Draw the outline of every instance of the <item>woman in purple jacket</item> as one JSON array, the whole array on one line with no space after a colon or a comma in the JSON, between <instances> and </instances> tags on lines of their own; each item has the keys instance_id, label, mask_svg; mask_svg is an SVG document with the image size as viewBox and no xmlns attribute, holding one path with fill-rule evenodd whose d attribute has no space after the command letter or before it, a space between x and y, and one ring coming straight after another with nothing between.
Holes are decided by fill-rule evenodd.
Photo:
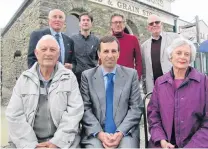
<instances>
[{"instance_id":1,"label":"woman in purple jacket","mask_svg":"<svg viewBox=\"0 0 208 149\"><path fill-rule=\"evenodd\" d=\"M150 134L151 136L149 143L149 147L172 148L208 148L208 97L204 94L208 94L205 86L208 86L205 75L197 71L197 70L190 66L190 63L194 61L196 56L196 50L194 45L186 39L178 38L173 41L173 42L167 50L168 55L169 59L173 66L171 71L169 73L165 74L157 79L155 85L151 99L147 109Z\"/></svg>"}]
</instances>

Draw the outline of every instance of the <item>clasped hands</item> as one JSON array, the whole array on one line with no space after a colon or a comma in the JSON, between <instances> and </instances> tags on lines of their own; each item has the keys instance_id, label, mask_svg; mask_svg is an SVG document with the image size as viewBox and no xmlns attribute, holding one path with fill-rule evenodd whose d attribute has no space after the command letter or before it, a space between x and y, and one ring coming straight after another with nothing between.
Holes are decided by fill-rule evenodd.
<instances>
[{"instance_id":1,"label":"clasped hands","mask_svg":"<svg viewBox=\"0 0 208 149\"><path fill-rule=\"evenodd\" d=\"M172 149L175 148L175 145L174 145L170 143L165 140L161 140L160 143L162 148L168 148Z\"/></svg>"},{"instance_id":2,"label":"clasped hands","mask_svg":"<svg viewBox=\"0 0 208 149\"><path fill-rule=\"evenodd\" d=\"M36 148L40 148L38 149L43 148L59 148L57 146L48 141L47 142L43 142L36 145Z\"/></svg>"},{"instance_id":3,"label":"clasped hands","mask_svg":"<svg viewBox=\"0 0 208 149\"><path fill-rule=\"evenodd\" d=\"M103 132L99 132L98 135L98 139L101 141L104 148L114 148L118 147L118 144L119 146L121 140L123 137L123 136L122 132L117 132L113 134L111 134Z\"/></svg>"}]
</instances>

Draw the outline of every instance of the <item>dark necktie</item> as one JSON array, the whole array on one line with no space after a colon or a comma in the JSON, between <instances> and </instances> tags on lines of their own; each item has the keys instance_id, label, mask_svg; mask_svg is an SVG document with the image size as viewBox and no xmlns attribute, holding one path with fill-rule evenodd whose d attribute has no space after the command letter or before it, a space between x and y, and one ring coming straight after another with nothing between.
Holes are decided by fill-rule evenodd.
<instances>
[{"instance_id":1,"label":"dark necktie","mask_svg":"<svg viewBox=\"0 0 208 149\"><path fill-rule=\"evenodd\" d=\"M114 85L113 78L114 74L113 73L109 73L108 75L107 73L108 82L107 80L106 96L106 112L105 127L105 132L110 133L115 133L116 129L116 127L113 116L113 101L114 89Z\"/></svg>"},{"instance_id":2,"label":"dark necktie","mask_svg":"<svg viewBox=\"0 0 208 149\"><path fill-rule=\"evenodd\" d=\"M59 39L60 35L58 34L59 33L55 34L55 37L59 45L60 49L60 55L58 61L62 63L61 50L60 40Z\"/></svg>"}]
</instances>

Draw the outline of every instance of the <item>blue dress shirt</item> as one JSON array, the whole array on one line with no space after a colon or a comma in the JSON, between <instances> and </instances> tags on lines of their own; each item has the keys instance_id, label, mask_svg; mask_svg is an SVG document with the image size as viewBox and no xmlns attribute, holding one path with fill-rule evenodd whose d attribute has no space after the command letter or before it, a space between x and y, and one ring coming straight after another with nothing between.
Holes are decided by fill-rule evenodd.
<instances>
[{"instance_id":1,"label":"blue dress shirt","mask_svg":"<svg viewBox=\"0 0 208 149\"><path fill-rule=\"evenodd\" d=\"M55 32L51 27L50 29L52 37L53 35L55 39L56 38L55 35L58 34L59 34L60 50L61 50L61 60L64 65L65 55L65 50L63 38L61 32Z\"/></svg>"}]
</instances>

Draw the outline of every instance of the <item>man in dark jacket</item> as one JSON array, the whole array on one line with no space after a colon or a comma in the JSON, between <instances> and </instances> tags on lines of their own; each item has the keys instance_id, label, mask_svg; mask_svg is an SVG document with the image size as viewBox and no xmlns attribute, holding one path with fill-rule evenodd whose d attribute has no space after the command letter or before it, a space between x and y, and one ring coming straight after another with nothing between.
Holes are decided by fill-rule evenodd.
<instances>
[{"instance_id":1,"label":"man in dark jacket","mask_svg":"<svg viewBox=\"0 0 208 149\"><path fill-rule=\"evenodd\" d=\"M60 47L60 55L59 60L66 68L71 69L72 69L73 66L71 65L76 65L76 61L74 55L74 42L67 36L62 33L61 32L62 29L64 25L65 19L65 13L58 9L54 9L49 12L48 19L49 27L47 28L42 29L34 31L32 33L30 37L28 53L28 67L31 68L33 64L37 61L37 59L34 53L35 48L37 43L41 38L43 36L49 34L55 37Z\"/></svg>"}]
</instances>

